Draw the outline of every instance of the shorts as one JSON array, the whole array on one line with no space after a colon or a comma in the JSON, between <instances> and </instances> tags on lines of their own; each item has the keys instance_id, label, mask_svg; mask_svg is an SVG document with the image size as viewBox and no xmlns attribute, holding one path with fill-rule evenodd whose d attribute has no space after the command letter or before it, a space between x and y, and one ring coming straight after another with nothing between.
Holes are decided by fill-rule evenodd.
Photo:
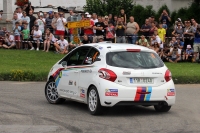
<instances>
[{"instance_id":1,"label":"shorts","mask_svg":"<svg viewBox=\"0 0 200 133\"><path fill-rule=\"evenodd\" d=\"M20 35L18 36L19 35L15 36L13 37L15 37L15 41L18 42L20 41Z\"/></svg>"},{"instance_id":2,"label":"shorts","mask_svg":"<svg viewBox=\"0 0 200 133\"><path fill-rule=\"evenodd\" d=\"M65 35L65 31L57 30L56 30L55 34L59 36L59 35L63 35L64 36Z\"/></svg>"},{"instance_id":3,"label":"shorts","mask_svg":"<svg viewBox=\"0 0 200 133\"><path fill-rule=\"evenodd\" d=\"M193 48L194 48L194 52L200 52L200 43L194 43Z\"/></svg>"}]
</instances>

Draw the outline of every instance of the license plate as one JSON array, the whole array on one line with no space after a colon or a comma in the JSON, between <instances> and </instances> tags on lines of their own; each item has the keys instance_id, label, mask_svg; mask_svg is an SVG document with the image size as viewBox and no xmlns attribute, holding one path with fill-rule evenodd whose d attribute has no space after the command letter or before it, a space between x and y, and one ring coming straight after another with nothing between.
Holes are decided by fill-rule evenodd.
<instances>
[{"instance_id":1,"label":"license plate","mask_svg":"<svg viewBox=\"0 0 200 133\"><path fill-rule=\"evenodd\" d=\"M137 83L142 84L153 84L153 78L130 78L130 83L133 84L139 84Z\"/></svg>"}]
</instances>

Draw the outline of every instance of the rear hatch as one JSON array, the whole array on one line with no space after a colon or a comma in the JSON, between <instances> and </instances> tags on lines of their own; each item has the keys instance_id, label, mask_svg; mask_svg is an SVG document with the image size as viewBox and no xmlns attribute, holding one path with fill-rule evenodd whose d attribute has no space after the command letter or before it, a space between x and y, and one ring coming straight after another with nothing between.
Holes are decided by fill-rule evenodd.
<instances>
[{"instance_id":1,"label":"rear hatch","mask_svg":"<svg viewBox=\"0 0 200 133\"><path fill-rule=\"evenodd\" d=\"M167 69L164 64L160 58L156 53L148 51L133 50L129 50L127 51L114 51L107 53L106 58L107 65L107 69L111 70L115 73L117 78L114 82L121 85L129 87L148 86L159 86L165 83L166 82L165 78Z\"/></svg>"}]
</instances>

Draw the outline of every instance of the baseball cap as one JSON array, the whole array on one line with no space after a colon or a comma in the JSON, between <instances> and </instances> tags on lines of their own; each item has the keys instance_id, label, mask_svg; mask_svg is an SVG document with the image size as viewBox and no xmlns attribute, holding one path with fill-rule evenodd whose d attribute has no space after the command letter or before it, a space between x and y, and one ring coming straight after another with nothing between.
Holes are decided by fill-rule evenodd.
<instances>
[{"instance_id":1,"label":"baseball cap","mask_svg":"<svg viewBox=\"0 0 200 133\"><path fill-rule=\"evenodd\" d=\"M50 14L51 14L54 12L52 11L47 12Z\"/></svg>"},{"instance_id":2,"label":"baseball cap","mask_svg":"<svg viewBox=\"0 0 200 133\"><path fill-rule=\"evenodd\" d=\"M86 16L89 18L92 16L89 14Z\"/></svg>"},{"instance_id":3,"label":"baseball cap","mask_svg":"<svg viewBox=\"0 0 200 133\"><path fill-rule=\"evenodd\" d=\"M84 14L89 15L89 13L87 12Z\"/></svg>"}]
</instances>

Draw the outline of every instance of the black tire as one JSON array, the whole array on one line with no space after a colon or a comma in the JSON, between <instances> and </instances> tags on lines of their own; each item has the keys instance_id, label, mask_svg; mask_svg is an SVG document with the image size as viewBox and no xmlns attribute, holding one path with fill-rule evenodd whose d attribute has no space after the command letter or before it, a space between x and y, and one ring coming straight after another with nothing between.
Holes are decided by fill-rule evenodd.
<instances>
[{"instance_id":1,"label":"black tire","mask_svg":"<svg viewBox=\"0 0 200 133\"><path fill-rule=\"evenodd\" d=\"M158 112L168 112L171 108L171 106L165 105L154 105L154 109Z\"/></svg>"},{"instance_id":2,"label":"black tire","mask_svg":"<svg viewBox=\"0 0 200 133\"><path fill-rule=\"evenodd\" d=\"M103 112L103 107L101 105L99 95L97 90L96 87L93 86L89 88L87 96L87 101L88 105L87 103L88 109L91 115L101 115ZM92 100L91 102L92 98L93 97L90 97L92 93L94 94L95 92L95 94L94 98L97 97L96 98L96 106L94 105L96 107L92 107ZM93 102L94 102L95 98L94 100L93 98Z\"/></svg>"},{"instance_id":3,"label":"black tire","mask_svg":"<svg viewBox=\"0 0 200 133\"><path fill-rule=\"evenodd\" d=\"M45 88L45 96L48 102L52 104L59 104L64 102L65 100L66 99L60 98L59 98L56 86L55 85L55 81L52 79L51 79L46 83ZM52 91L54 91L50 94L49 94L51 90ZM51 89L50 87L51 85Z\"/></svg>"}]
</instances>

